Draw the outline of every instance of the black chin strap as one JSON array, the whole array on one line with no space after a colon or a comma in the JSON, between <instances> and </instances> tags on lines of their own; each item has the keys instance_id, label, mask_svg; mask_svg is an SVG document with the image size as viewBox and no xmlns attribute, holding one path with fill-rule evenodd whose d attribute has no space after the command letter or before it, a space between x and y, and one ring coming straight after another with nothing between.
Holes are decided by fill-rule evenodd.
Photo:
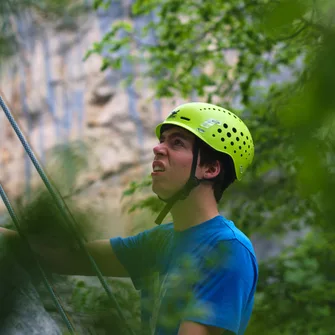
<instances>
[{"instance_id":1,"label":"black chin strap","mask_svg":"<svg viewBox=\"0 0 335 335\"><path fill-rule=\"evenodd\" d=\"M167 199L160 199L167 203L154 222L158 225L160 225L175 203L179 200L185 200L188 196L193 188L199 185L202 180L198 179L195 175L197 165L199 150L199 146L196 138L193 149L193 158L190 176L187 182L182 189L178 191L175 195Z\"/></svg>"}]
</instances>

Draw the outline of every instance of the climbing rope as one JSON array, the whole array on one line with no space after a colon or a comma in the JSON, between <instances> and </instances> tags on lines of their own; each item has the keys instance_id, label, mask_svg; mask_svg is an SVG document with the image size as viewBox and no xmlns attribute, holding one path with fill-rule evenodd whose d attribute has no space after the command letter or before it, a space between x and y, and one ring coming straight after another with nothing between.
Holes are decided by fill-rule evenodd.
<instances>
[{"instance_id":1,"label":"climbing rope","mask_svg":"<svg viewBox=\"0 0 335 335\"><path fill-rule=\"evenodd\" d=\"M19 220L11 204L3 187L0 181L0 195L10 215L20 237L27 247L30 253L32 254L34 262L35 262L39 271L45 286L50 294L54 303L60 314L70 333L71 334L76 334L73 326L69 318L64 310L51 285L48 279L46 274L35 255L35 254L30 245L28 240L22 232L20 228Z\"/></svg>"},{"instance_id":2,"label":"climbing rope","mask_svg":"<svg viewBox=\"0 0 335 335\"><path fill-rule=\"evenodd\" d=\"M75 228L78 224L58 191L50 182L42 167L24 136L23 134L0 94L0 105L3 110L13 129L17 135L26 152L31 160L41 178L52 197L65 220L67 222L70 229L79 246L88 258L97 276L109 299L114 305L120 318L126 327L130 334L135 335L132 329L128 324L125 317L122 312L120 307L112 292L95 261L88 251L82 239L78 234Z\"/></svg>"}]
</instances>

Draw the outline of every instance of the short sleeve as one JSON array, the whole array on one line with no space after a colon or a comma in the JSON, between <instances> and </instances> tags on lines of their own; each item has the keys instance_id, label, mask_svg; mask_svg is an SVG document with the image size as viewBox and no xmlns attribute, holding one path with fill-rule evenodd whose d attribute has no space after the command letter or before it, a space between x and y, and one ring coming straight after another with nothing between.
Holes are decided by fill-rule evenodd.
<instances>
[{"instance_id":1,"label":"short sleeve","mask_svg":"<svg viewBox=\"0 0 335 335\"><path fill-rule=\"evenodd\" d=\"M118 237L109 239L114 252L121 263L125 268L129 274L133 282L136 289L140 289L144 278L148 277L157 270L157 263L159 240L160 234L159 227L155 227L155 228L147 230L136 235L124 238Z\"/></svg>"},{"instance_id":2,"label":"short sleeve","mask_svg":"<svg viewBox=\"0 0 335 335\"><path fill-rule=\"evenodd\" d=\"M198 279L192 288L194 297L191 306L188 306L183 314L183 320L187 320L224 329L239 335L239 330L244 327L244 324L247 318L245 314L249 311L250 304L252 304L257 278L257 264L253 255L238 240L233 240L219 243L210 255L214 255L209 262L204 261L201 267L201 271Z\"/></svg>"}]
</instances>

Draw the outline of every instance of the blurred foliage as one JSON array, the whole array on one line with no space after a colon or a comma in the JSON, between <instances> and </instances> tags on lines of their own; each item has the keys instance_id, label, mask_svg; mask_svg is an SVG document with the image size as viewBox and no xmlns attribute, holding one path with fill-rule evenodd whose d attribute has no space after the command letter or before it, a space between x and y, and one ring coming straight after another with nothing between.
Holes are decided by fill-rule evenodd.
<instances>
[{"instance_id":1,"label":"blurred foliage","mask_svg":"<svg viewBox=\"0 0 335 335\"><path fill-rule=\"evenodd\" d=\"M57 180L57 186L61 194L67 197L74 193L77 185L79 174L87 169L89 164L89 157L93 154L87 144L80 140L76 140L69 143L58 144L49 150L46 159L47 162L46 169L53 179Z\"/></svg>"},{"instance_id":2,"label":"blurred foliage","mask_svg":"<svg viewBox=\"0 0 335 335\"><path fill-rule=\"evenodd\" d=\"M148 187L151 187L151 175L142 180L138 182L133 180L124 191L122 198L130 198L130 200L126 203L125 207L128 213L135 212L137 210L141 210L145 208L149 209L152 213L157 213L163 208L164 204L156 195L152 195L152 192L149 196L147 191ZM141 194L140 199L136 199L136 195Z\"/></svg>"},{"instance_id":3,"label":"blurred foliage","mask_svg":"<svg viewBox=\"0 0 335 335\"><path fill-rule=\"evenodd\" d=\"M334 283L335 274L333 265L335 261L334 245L322 231L314 231L298 241L295 249L286 250L275 259L271 259L261 266L260 271L261 275L255 307L254 317L249 329L249 334L260 334L264 333L273 334L332 334L334 327L335 290Z\"/></svg>"},{"instance_id":4,"label":"blurred foliage","mask_svg":"<svg viewBox=\"0 0 335 335\"><path fill-rule=\"evenodd\" d=\"M19 306L22 302L22 295L30 295L29 286L32 282L39 288L42 284L42 278L35 261L26 243L47 246L56 250L64 248L69 249L78 248L78 243L74 231L84 240L94 226L96 219L96 210L88 205L84 208L72 198L65 200L63 209L68 208L74 220L71 224L74 229L70 229L70 223L64 217L50 194L43 185L38 185L29 199L22 198L12 207L18 219L19 231L25 239L20 241L4 239L4 234L0 234L0 246L1 294L1 299L5 301L0 311L0 321L2 325L7 317L13 319L23 317L17 311ZM78 176L87 166L87 149L81 141L56 146L51 150L54 159L49 161L49 170L53 177L52 184L58 191L61 187L64 192L64 183L66 183L66 190L71 191L76 183ZM119 325L120 321L117 317L111 318L111 310L115 314L115 306L109 306L109 319L106 314L100 315L95 315L96 322L101 321L99 327L105 330L107 325ZM17 228L9 218L4 226L10 229L17 230ZM82 292L84 297L86 291L83 288ZM21 320L23 325L28 320ZM45 291L44 295L48 296L49 292ZM96 292L92 289L92 296ZM18 266L18 261L23 267ZM98 298L96 304L100 303ZM102 306L106 305L105 301Z\"/></svg>"},{"instance_id":5,"label":"blurred foliage","mask_svg":"<svg viewBox=\"0 0 335 335\"><path fill-rule=\"evenodd\" d=\"M47 271L55 292L59 294L58 290L67 293L65 297L60 295L62 305L71 305L70 309L66 311L70 317L78 334L86 324L89 329L84 330L91 334L129 334L120 318L115 307L111 302L97 278L90 278L86 281L81 277L74 277L70 279L62 278L64 276L53 276ZM18 218L20 231L30 244L46 246L56 249L69 249L78 248L78 243L75 235L50 194L43 185L39 184L34 190L33 195L28 199L22 198L13 208ZM94 207L85 204L85 208L72 196L79 176L87 169L89 153L88 149L80 140L68 143L59 145L50 150L47 169L52 178L48 178L57 190L68 195L64 201L64 208L68 209L74 219L72 223L77 235L86 240L94 226L98 215ZM23 240L9 242L0 233L0 269L2 273L0 287L2 293L1 297L6 302L0 309L0 324L8 317L17 318L21 316L16 315L17 305L21 303L21 295L5 292L9 290L15 292L22 289L22 294L27 294L27 284L33 283L42 297L42 301L47 305L54 304L50 300L49 293L43 285L36 263ZM112 287L112 291L129 324L136 333L140 333L140 303L139 294L133 289L129 279L108 279L107 283ZM17 230L9 218L4 226L10 229ZM65 334L69 334L61 318L60 325ZM19 267L17 261L24 267Z\"/></svg>"},{"instance_id":6,"label":"blurred foliage","mask_svg":"<svg viewBox=\"0 0 335 335\"><path fill-rule=\"evenodd\" d=\"M143 75L150 79L154 93L158 97L182 96L187 100L193 93L203 100L231 108L245 120L253 135L256 149L254 163L242 182L231 187L224 195L221 208L246 234L282 238L293 230L300 232L302 237L276 257L262 261L254 314L247 334L332 334L335 314L335 254L334 245L335 229L333 224L335 217L335 167L335 96L333 91L335 86L335 9L333 0L289 0L219 1L135 0L132 7L132 17L147 15L154 11L156 20L150 21L141 31L128 21L115 22L108 33L88 51L86 57L96 53L102 55L102 50L110 52L103 55L102 69L120 69L125 59L132 62L146 61L149 65ZM157 211L157 200L149 198L131 205L130 210L146 208ZM146 181L132 183L124 196L133 196L136 191L145 192ZM154 34L156 42L152 44L143 42L149 34ZM108 7L108 1L96 1L96 6Z\"/></svg>"},{"instance_id":7,"label":"blurred foliage","mask_svg":"<svg viewBox=\"0 0 335 335\"><path fill-rule=\"evenodd\" d=\"M69 302L77 313L84 313L94 318L93 327L96 331L100 330L101 333L105 334L107 333L128 334L124 327L111 303L101 285L93 283L88 283L80 279L76 281L76 285L73 291ZM125 316L133 330L139 333L140 321L140 301L138 292L132 290L129 282L118 279L108 279L107 281L115 294L115 297L125 315Z\"/></svg>"},{"instance_id":8,"label":"blurred foliage","mask_svg":"<svg viewBox=\"0 0 335 335\"><path fill-rule=\"evenodd\" d=\"M15 210L19 219L20 232L29 239L42 241L46 244L60 247L61 246L73 247L76 243L76 239L73 235L73 230L69 229L69 223L57 206L56 203L44 184L41 181L34 190L34 193L28 199L24 197L18 199ZM87 149L81 141L75 141L75 142L59 145L50 150L53 157L49 162L49 172L53 177L47 176L58 194L62 193L66 191L69 193L74 190L78 178L87 166ZM77 225L74 228L81 237L85 239L94 224L95 216L95 211L89 206L83 209L75 199L71 198L65 199L61 197L64 204L63 211L69 210L74 220L72 223ZM16 229L10 219L4 227Z\"/></svg>"}]
</instances>

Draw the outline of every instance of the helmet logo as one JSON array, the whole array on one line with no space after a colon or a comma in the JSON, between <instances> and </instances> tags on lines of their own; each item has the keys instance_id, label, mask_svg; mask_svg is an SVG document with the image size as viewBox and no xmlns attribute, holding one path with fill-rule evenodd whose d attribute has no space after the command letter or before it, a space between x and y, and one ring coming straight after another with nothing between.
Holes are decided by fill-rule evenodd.
<instances>
[{"instance_id":1,"label":"helmet logo","mask_svg":"<svg viewBox=\"0 0 335 335\"><path fill-rule=\"evenodd\" d=\"M180 110L175 110L177 111L173 111L167 118L167 119L174 118L175 118L177 114Z\"/></svg>"},{"instance_id":2,"label":"helmet logo","mask_svg":"<svg viewBox=\"0 0 335 335\"><path fill-rule=\"evenodd\" d=\"M215 125L220 125L221 123L220 121L213 119L209 119L205 121L201 124L201 127L207 128L207 129Z\"/></svg>"}]
</instances>

